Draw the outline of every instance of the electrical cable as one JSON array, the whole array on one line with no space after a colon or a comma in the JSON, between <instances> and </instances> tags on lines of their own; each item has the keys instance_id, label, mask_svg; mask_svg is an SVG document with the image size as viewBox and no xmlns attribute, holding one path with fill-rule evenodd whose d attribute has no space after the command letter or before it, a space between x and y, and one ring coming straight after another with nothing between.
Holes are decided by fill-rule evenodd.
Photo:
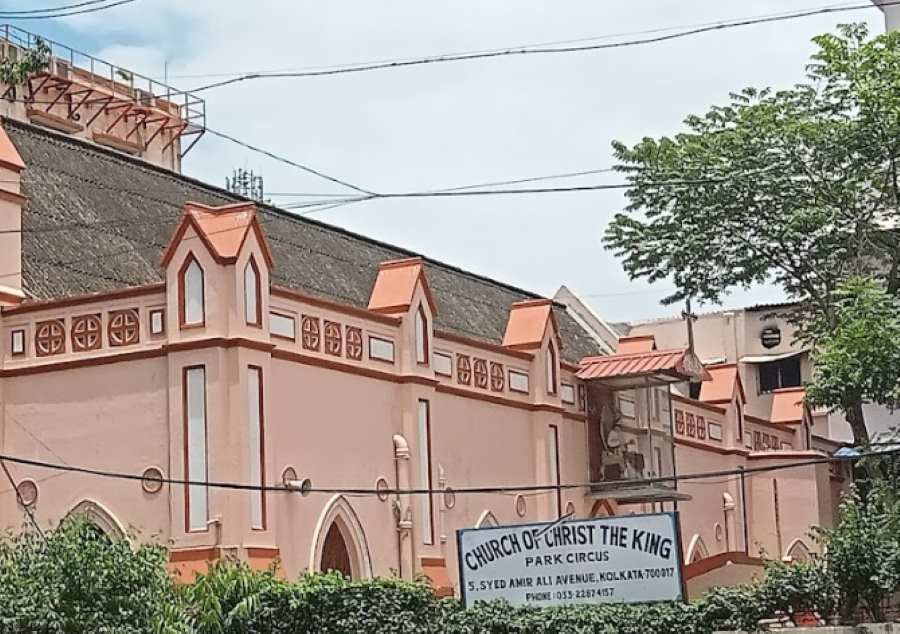
<instances>
[{"instance_id":1,"label":"electrical cable","mask_svg":"<svg viewBox=\"0 0 900 634\"><path fill-rule=\"evenodd\" d=\"M871 456L886 456L900 453L900 447L885 451L861 452L851 457L825 457L780 464L755 467L721 470L649 478L612 480L593 482L547 485L520 485L463 487L451 489L454 494L484 494L567 490L589 488L596 492L625 487L650 486L657 484L685 482L715 477L757 474L824 464L854 462ZM138 481L149 480L142 475L31 459L0 453L0 464L4 461L32 467L77 473L105 478ZM297 487L258 485L225 481L213 481L163 477L151 479L164 484L262 492L301 492ZM446 490L433 488L385 489L333 487L312 487L302 489L303 493L342 494L378 496L391 495L424 495L443 494ZM778 458L777 453L773 452L772 458Z\"/></svg>"},{"instance_id":2,"label":"electrical cable","mask_svg":"<svg viewBox=\"0 0 900 634\"><path fill-rule=\"evenodd\" d=\"M0 11L0 14L5 15L22 15L46 13L50 13L75 9L83 7L105 3L111 0L88 0L80 3L65 5L47 8L23 10Z\"/></svg>"},{"instance_id":3,"label":"electrical cable","mask_svg":"<svg viewBox=\"0 0 900 634\"><path fill-rule=\"evenodd\" d=\"M529 182L569 178L616 171L615 167L604 168L565 173L522 178L511 180L489 182L452 187L426 191L445 192L465 190L487 187L518 184ZM268 195L276 197L307 197L319 195L317 194L286 192L268 192ZM340 194L326 194L323 196L340 196Z\"/></svg>"},{"instance_id":4,"label":"electrical cable","mask_svg":"<svg viewBox=\"0 0 900 634\"><path fill-rule=\"evenodd\" d=\"M218 137L229 141L245 148L264 155L275 160L302 170L306 172L332 182L349 188L367 195L376 195L375 193L338 178L334 177L302 164L278 155L235 138L225 133L214 130L210 128L205 128L206 132Z\"/></svg>"},{"instance_id":5,"label":"electrical cable","mask_svg":"<svg viewBox=\"0 0 900 634\"><path fill-rule=\"evenodd\" d=\"M136 2L138 0L119 0L102 6L97 6L69 11L65 11L56 13L46 13L38 15L25 15L15 12L0 12L0 19L17 20L39 20L73 16L93 13Z\"/></svg>"},{"instance_id":6,"label":"electrical cable","mask_svg":"<svg viewBox=\"0 0 900 634\"><path fill-rule=\"evenodd\" d=\"M29 505L25 503L20 491L18 485L13 478L5 462L0 458L0 464L15 493L18 502L22 507L26 515L29 519L31 523L46 544L47 538L34 516L33 511Z\"/></svg>"},{"instance_id":7,"label":"electrical cable","mask_svg":"<svg viewBox=\"0 0 900 634\"><path fill-rule=\"evenodd\" d=\"M511 49L552 46L635 36L670 31L690 29L721 24L727 20L719 20L708 22L675 25L577 38L520 44L489 49L478 49L445 53L440 55L458 55L501 51ZM196 79L222 77L231 77L254 74L266 74L284 72L294 72L369 65L378 63L401 62L419 58L417 56L362 61L338 64L296 67L285 67L273 69L189 74L168 74L167 78ZM785 15L791 15L797 11L789 11L749 16L732 20L746 20ZM838 3L820 8L844 7L847 3Z\"/></svg>"},{"instance_id":8,"label":"electrical cable","mask_svg":"<svg viewBox=\"0 0 900 634\"><path fill-rule=\"evenodd\" d=\"M460 54L438 55L399 61L375 63L298 72L262 73L252 73L197 87L187 92L196 93L250 80L273 78L294 78L324 76L441 63L517 55L570 53L630 47L673 40L715 31L767 23L778 22L820 15L876 8L869 2L862 4L826 7L780 15L776 15L717 23L664 35L611 43L580 46L522 47ZM890 0L880 3L881 7L900 4L900 0Z\"/></svg>"}]
</instances>

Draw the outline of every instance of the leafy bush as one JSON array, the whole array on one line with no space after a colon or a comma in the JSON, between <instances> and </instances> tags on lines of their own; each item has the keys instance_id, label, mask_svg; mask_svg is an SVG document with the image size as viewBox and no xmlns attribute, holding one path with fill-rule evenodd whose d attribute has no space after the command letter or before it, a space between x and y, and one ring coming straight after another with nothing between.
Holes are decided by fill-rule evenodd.
<instances>
[{"instance_id":1,"label":"leafy bush","mask_svg":"<svg viewBox=\"0 0 900 634\"><path fill-rule=\"evenodd\" d=\"M163 546L144 545L133 549L125 540L111 540L90 525L80 521L72 521L47 534L46 541L39 534L27 530L15 536L8 536L0 542L0 631L7 633L51 634L74 632L114 632L118 634L142 633L161 629L163 616L169 608L165 607L176 603L174 586L166 568L168 554Z\"/></svg>"},{"instance_id":2,"label":"leafy bush","mask_svg":"<svg viewBox=\"0 0 900 634\"><path fill-rule=\"evenodd\" d=\"M839 603L847 617L861 602L878 620L882 599L900 587L900 513L891 487L879 483L863 497L852 491L841 508L841 520L836 528L820 532L826 556L795 564L769 563L765 580L748 586L717 588L693 603L607 604L548 608L516 607L500 602L478 604L466 610L457 599L438 599L427 584L390 579L351 581L335 573L306 575L295 581L282 580L272 571L252 571L245 563L218 561L192 584L176 584L168 574L166 548L156 545L132 546L124 540L110 539L82 521L67 522L44 538L28 530L0 541L0 632L50 634L93 632L180 634L292 634L296 632L382 634L525 634L580 633L640 634L659 631L668 634L706 634L719 630L755 630L759 620L783 612L793 613L814 610L827 618Z\"/></svg>"},{"instance_id":3,"label":"leafy bush","mask_svg":"<svg viewBox=\"0 0 900 634\"><path fill-rule=\"evenodd\" d=\"M873 482L871 488L863 495L855 488L846 494L840 508L840 521L835 528L819 531L826 546L826 563L837 585L842 615L846 621L861 603L876 622L884 619L882 605L885 599L900 589L900 508L896 493L887 482Z\"/></svg>"},{"instance_id":4,"label":"leafy bush","mask_svg":"<svg viewBox=\"0 0 900 634\"><path fill-rule=\"evenodd\" d=\"M792 615L804 612L817 612L827 620L834 612L838 604L838 588L823 559L815 557L809 561L790 563L779 561L768 562L766 566L766 576L757 587L757 594L762 609L769 614L783 612Z\"/></svg>"}]
</instances>

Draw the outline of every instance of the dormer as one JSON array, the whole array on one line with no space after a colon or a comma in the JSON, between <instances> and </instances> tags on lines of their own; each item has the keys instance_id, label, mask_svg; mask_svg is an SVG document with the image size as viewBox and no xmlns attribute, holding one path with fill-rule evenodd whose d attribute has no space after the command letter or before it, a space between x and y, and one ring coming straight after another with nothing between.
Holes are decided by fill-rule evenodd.
<instances>
[{"instance_id":1,"label":"dormer","mask_svg":"<svg viewBox=\"0 0 900 634\"><path fill-rule=\"evenodd\" d=\"M177 334L175 338L188 336L190 331L197 330L206 335L267 338L269 276L274 262L258 221L254 203L244 203L215 207L191 202L186 204L184 213L163 256L162 265L166 270L167 285L169 289L168 332Z\"/></svg>"},{"instance_id":2,"label":"dormer","mask_svg":"<svg viewBox=\"0 0 900 634\"><path fill-rule=\"evenodd\" d=\"M401 318L399 354L400 372L406 374L418 374L433 377L432 358L434 327L434 319L437 313L437 306L430 288L422 258L408 258L407 259L387 261L380 264L368 306L369 310L382 314Z\"/></svg>"},{"instance_id":3,"label":"dormer","mask_svg":"<svg viewBox=\"0 0 900 634\"><path fill-rule=\"evenodd\" d=\"M558 403L559 396L560 355L562 346L557 323L552 310L552 300L540 298L513 303L511 308L502 345L514 350L532 352L535 356L532 362L532 376L539 377L537 396L542 400Z\"/></svg>"},{"instance_id":4,"label":"dormer","mask_svg":"<svg viewBox=\"0 0 900 634\"><path fill-rule=\"evenodd\" d=\"M719 364L706 366L709 378L700 384L698 400L709 404L721 406L727 408L729 423L726 428L725 443L732 443L737 446L743 446L744 430L743 411L746 401L746 397L739 372L736 364Z\"/></svg>"}]
</instances>

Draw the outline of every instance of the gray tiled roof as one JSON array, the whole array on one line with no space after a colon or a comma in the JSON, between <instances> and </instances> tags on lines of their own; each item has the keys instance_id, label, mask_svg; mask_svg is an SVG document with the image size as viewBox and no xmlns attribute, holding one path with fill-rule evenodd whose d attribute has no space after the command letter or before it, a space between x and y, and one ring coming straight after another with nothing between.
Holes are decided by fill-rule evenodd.
<instances>
[{"instance_id":1,"label":"gray tiled roof","mask_svg":"<svg viewBox=\"0 0 900 634\"><path fill-rule=\"evenodd\" d=\"M188 200L217 205L243 200L226 191L103 148L16 121L4 120L4 127L27 166L23 174L23 192L28 198L23 215L23 284L28 296L39 299L62 297L162 281L160 258ZM260 219L274 256L273 282L299 291L365 308L381 261L418 255L320 222L296 216L268 205L260 205ZM511 303L537 295L425 258L426 270L438 305L437 328L495 344L502 340ZM563 340L563 357L572 362L598 351L590 336L559 307L555 309ZM76 228L54 226L81 222L92 224Z\"/></svg>"}]
</instances>

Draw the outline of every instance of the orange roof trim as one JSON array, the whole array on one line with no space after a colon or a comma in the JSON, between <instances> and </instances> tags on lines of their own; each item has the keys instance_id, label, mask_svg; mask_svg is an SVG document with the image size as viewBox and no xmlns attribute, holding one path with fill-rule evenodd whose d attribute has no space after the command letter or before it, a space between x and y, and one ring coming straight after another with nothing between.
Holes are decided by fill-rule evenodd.
<instances>
[{"instance_id":1,"label":"orange roof trim","mask_svg":"<svg viewBox=\"0 0 900 634\"><path fill-rule=\"evenodd\" d=\"M687 349L672 349L626 354L617 354L608 356L588 357L582 360L582 369L575 375L582 380L650 376L658 374L686 380L700 376L704 378L710 377L694 354Z\"/></svg>"},{"instance_id":2,"label":"orange roof trim","mask_svg":"<svg viewBox=\"0 0 900 634\"><path fill-rule=\"evenodd\" d=\"M274 264L269 247L258 221L255 204L249 202L215 207L188 201L181 221L172 238L162 260L162 265L167 266L189 225L193 228L215 260L223 264L231 264L235 262L251 230L255 233L268 267L273 268Z\"/></svg>"},{"instance_id":3,"label":"orange roof trim","mask_svg":"<svg viewBox=\"0 0 900 634\"><path fill-rule=\"evenodd\" d=\"M617 344L617 354L626 354L648 352L657 350L657 348L654 335L651 334L647 335L642 335L619 337Z\"/></svg>"},{"instance_id":4,"label":"orange roof trim","mask_svg":"<svg viewBox=\"0 0 900 634\"><path fill-rule=\"evenodd\" d=\"M16 172L20 172L25 169L25 164L11 140L4 129L0 125L0 166L5 167Z\"/></svg>"},{"instance_id":5,"label":"orange roof trim","mask_svg":"<svg viewBox=\"0 0 900 634\"><path fill-rule=\"evenodd\" d=\"M518 350L538 348L542 343L548 322L551 324L553 335L558 347L561 347L558 334L558 329L552 309L552 303L550 299L539 298L537 299L525 300L513 303L511 307L503 340L502 346Z\"/></svg>"},{"instance_id":6,"label":"orange roof trim","mask_svg":"<svg viewBox=\"0 0 900 634\"><path fill-rule=\"evenodd\" d=\"M705 402L731 402L736 388L739 392L742 402L746 402L746 397L738 369L736 364L720 364L706 367L711 379L701 383L699 400Z\"/></svg>"},{"instance_id":7,"label":"orange roof trim","mask_svg":"<svg viewBox=\"0 0 900 634\"><path fill-rule=\"evenodd\" d=\"M795 387L777 389L773 391L772 407L769 418L770 422L778 424L797 424L802 422L804 417L804 412L806 392L805 387Z\"/></svg>"},{"instance_id":8,"label":"orange roof trim","mask_svg":"<svg viewBox=\"0 0 900 634\"><path fill-rule=\"evenodd\" d=\"M406 312L412 303L417 284L421 283L427 301L433 314L437 314L437 306L430 288L424 268L424 261L420 257L388 261L380 263L378 274L369 300L368 309L383 314L393 314Z\"/></svg>"}]
</instances>

